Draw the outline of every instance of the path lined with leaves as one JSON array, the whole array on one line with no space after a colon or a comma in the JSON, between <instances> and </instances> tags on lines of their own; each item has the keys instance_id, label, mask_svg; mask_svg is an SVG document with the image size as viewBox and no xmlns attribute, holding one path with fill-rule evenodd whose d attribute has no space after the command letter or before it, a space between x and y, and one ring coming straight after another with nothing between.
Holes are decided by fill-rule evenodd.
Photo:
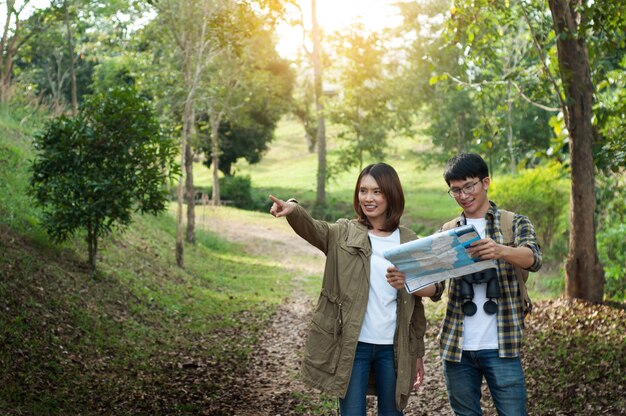
<instances>
[{"instance_id":1,"label":"path lined with leaves","mask_svg":"<svg viewBox=\"0 0 626 416\"><path fill-rule=\"evenodd\" d=\"M205 216L199 217L201 226L217 233L230 241L243 244L246 251L257 255L261 254L275 259L294 273L294 283L291 293L287 294L285 301L279 309L255 350L251 353L249 370L241 385L235 401L227 404L230 414L245 416L321 414L331 415L336 414L337 402L330 397L324 398L301 382L298 376L307 325L316 300L298 288L298 284L304 277L313 275L322 277L324 262L324 255L292 232L284 219L276 219L269 215L249 221L236 221L220 214L220 208L202 208L212 211ZM410 400L405 415L450 415L435 337L438 328L430 327L426 339L426 375L424 384ZM375 398L368 398L368 415L375 415Z\"/></svg>"}]
</instances>

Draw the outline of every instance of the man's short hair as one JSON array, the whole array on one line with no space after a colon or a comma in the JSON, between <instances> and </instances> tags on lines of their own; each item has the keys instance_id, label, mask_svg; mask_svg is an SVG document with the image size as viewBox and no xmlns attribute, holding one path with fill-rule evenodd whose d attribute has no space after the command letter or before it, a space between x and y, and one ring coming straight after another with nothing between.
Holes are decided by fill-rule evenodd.
<instances>
[{"instance_id":1,"label":"man's short hair","mask_svg":"<svg viewBox=\"0 0 626 416\"><path fill-rule=\"evenodd\" d=\"M476 177L481 180L489 176L488 166L480 155L472 153L461 153L449 159L446 163L443 176L449 187L451 180L463 180Z\"/></svg>"}]
</instances>

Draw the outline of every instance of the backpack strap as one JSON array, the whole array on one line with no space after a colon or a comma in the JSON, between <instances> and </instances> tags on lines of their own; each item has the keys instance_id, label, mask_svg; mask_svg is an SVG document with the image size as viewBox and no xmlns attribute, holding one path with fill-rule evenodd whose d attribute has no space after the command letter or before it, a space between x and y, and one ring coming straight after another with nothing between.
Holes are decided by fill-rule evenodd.
<instances>
[{"instance_id":1,"label":"backpack strap","mask_svg":"<svg viewBox=\"0 0 626 416\"><path fill-rule=\"evenodd\" d=\"M441 231L446 231L455 228L459 226L459 218L456 218L447 222L441 227Z\"/></svg>"},{"instance_id":2,"label":"backpack strap","mask_svg":"<svg viewBox=\"0 0 626 416\"><path fill-rule=\"evenodd\" d=\"M514 270L518 281L524 314L525 316L532 311L532 303L528 294L526 283L529 275L529 271L520 267L514 266ZM499 209L500 214L501 228L505 244L507 245L514 246L515 241L513 227L514 213L510 211Z\"/></svg>"}]
</instances>

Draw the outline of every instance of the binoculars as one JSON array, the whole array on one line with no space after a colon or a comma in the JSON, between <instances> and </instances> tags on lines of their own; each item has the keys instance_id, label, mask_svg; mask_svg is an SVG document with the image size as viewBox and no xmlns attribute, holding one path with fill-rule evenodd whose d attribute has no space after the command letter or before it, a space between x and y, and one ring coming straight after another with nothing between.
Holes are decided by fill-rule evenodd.
<instances>
[{"instance_id":1,"label":"binoculars","mask_svg":"<svg viewBox=\"0 0 626 416\"><path fill-rule=\"evenodd\" d=\"M484 311L488 314L495 314L498 308L497 303L492 299L498 299L501 295L497 270L496 268L491 268L482 271L462 276L460 280L460 290L463 301L462 309L464 314L468 316L474 315L477 310L476 304L472 301L474 294L473 284L482 283L487 283L486 296L488 299L483 306Z\"/></svg>"}]
</instances>

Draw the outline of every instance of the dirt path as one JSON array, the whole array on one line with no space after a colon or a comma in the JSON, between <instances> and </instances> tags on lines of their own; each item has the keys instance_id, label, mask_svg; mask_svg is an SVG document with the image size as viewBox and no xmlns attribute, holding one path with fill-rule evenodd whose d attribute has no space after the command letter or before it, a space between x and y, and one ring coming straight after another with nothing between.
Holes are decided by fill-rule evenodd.
<instances>
[{"instance_id":1,"label":"dirt path","mask_svg":"<svg viewBox=\"0 0 626 416\"><path fill-rule=\"evenodd\" d=\"M311 414L336 414L336 404L331 400L322 401L318 394L299 381L298 375L309 315L315 303L315 299L298 289L298 282L306 276L323 274L324 255L292 232L284 219L276 219L268 215L234 220L228 210L220 208L209 208L210 212L198 217L199 225L220 234L230 241L243 244L247 252L272 257L294 272L294 286L287 301L281 306L251 358L247 383L240 389L241 408L233 414L243 416L277 416ZM427 335L425 360L426 372L425 382L418 392L410 399L405 415L451 415L448 406L436 343L436 328L430 328ZM375 415L375 398L368 398L368 415Z\"/></svg>"}]
</instances>

